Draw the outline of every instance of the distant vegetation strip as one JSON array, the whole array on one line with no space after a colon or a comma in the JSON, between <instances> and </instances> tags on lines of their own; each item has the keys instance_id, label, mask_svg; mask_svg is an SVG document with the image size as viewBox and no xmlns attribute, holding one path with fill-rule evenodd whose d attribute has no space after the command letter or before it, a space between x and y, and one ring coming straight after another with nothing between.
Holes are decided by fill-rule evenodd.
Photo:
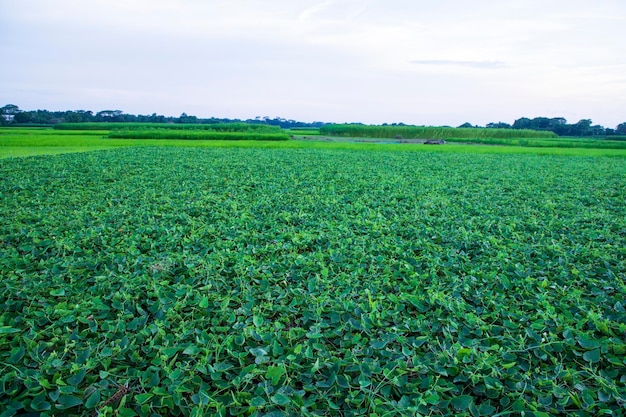
<instances>
[{"instance_id":1,"label":"distant vegetation strip","mask_svg":"<svg viewBox=\"0 0 626 417\"><path fill-rule=\"evenodd\" d=\"M55 125L53 129L60 130L138 130L155 129L178 130L217 131L218 132L254 132L279 133L283 130L278 126L272 126L264 124L238 123L189 124L179 123L176 124L170 123L119 123L97 122L91 123L63 123Z\"/></svg>"},{"instance_id":2,"label":"distant vegetation strip","mask_svg":"<svg viewBox=\"0 0 626 417\"><path fill-rule=\"evenodd\" d=\"M289 135L285 133L271 133L248 131L250 132L240 131L221 131L199 130L179 130L157 129L133 130L114 130L110 132L108 137L114 139L175 139L198 140L243 140L266 141L285 141L290 139Z\"/></svg>"},{"instance_id":3,"label":"distant vegetation strip","mask_svg":"<svg viewBox=\"0 0 626 417\"><path fill-rule=\"evenodd\" d=\"M480 138L492 138L496 139L505 138L554 138L558 136L555 133L547 131L539 131L523 129L519 130L491 128L464 128L442 127L416 126L341 124L325 125L320 128L320 134L329 136L348 137L390 138L443 139Z\"/></svg>"},{"instance_id":4,"label":"distant vegetation strip","mask_svg":"<svg viewBox=\"0 0 626 417\"><path fill-rule=\"evenodd\" d=\"M477 146L473 144L462 144L457 140L443 146L433 146L406 143L394 144L392 140L384 144L373 142L356 142L350 139L322 140L284 140L280 141L238 140L199 140L177 139L111 139L107 137L108 131L81 131L58 131L47 129L0 128L0 159L4 158L109 149L123 147L164 147L259 148L310 149L353 151L433 152L442 153L498 154L529 154L583 156L588 157L597 156L626 157L626 149L600 149L561 147L558 143L560 139L544 139L555 144L547 147L514 146ZM591 140L595 144L603 144L611 141ZM587 141L584 139L566 138L572 142Z\"/></svg>"},{"instance_id":5,"label":"distant vegetation strip","mask_svg":"<svg viewBox=\"0 0 626 417\"><path fill-rule=\"evenodd\" d=\"M305 129L303 128L299 128L297 129L289 129L288 132L293 135L306 136L319 136L320 134L319 128L309 128Z\"/></svg>"},{"instance_id":6,"label":"distant vegetation strip","mask_svg":"<svg viewBox=\"0 0 626 417\"><path fill-rule=\"evenodd\" d=\"M536 147L559 148L572 148L595 149L626 149L626 142L621 141L590 139L568 138L558 138L554 139L548 138L474 138L453 138L449 141L461 143L469 143L491 145L496 145L522 147Z\"/></svg>"}]
</instances>

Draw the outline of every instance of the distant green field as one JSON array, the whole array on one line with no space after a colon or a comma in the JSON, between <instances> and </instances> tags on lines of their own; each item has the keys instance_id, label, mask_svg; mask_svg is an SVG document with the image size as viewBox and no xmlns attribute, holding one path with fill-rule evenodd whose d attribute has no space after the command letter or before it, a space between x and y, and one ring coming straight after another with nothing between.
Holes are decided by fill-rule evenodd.
<instances>
[{"instance_id":1,"label":"distant green field","mask_svg":"<svg viewBox=\"0 0 626 417\"><path fill-rule=\"evenodd\" d=\"M434 147L420 144L366 143L352 142L350 138L339 138L331 140L313 140L256 141L244 140L230 141L226 140L142 139L114 139L109 137L111 130L89 130L85 131L69 130L56 130L49 128L0 128L0 158L110 149L122 147L152 146L163 147L240 147L318 149L372 150L381 151L385 150L419 152L428 151L460 153L543 154L593 156L626 156L626 149L601 148L610 141L595 140L563 139L564 143L557 143L561 138L551 139L556 142L550 147L551 142L545 140L536 147L515 144L521 139L512 139L506 143L510 146L485 146L460 143ZM563 146L580 142L581 146ZM621 142L612 142L621 146Z\"/></svg>"},{"instance_id":2,"label":"distant green field","mask_svg":"<svg viewBox=\"0 0 626 417\"><path fill-rule=\"evenodd\" d=\"M320 132L318 128L311 128L305 129L301 128L297 128L295 129L290 129L289 128L288 133L292 135L309 136L319 136Z\"/></svg>"},{"instance_id":3,"label":"distant green field","mask_svg":"<svg viewBox=\"0 0 626 417\"><path fill-rule=\"evenodd\" d=\"M174 139L197 140L210 140L239 141L243 140L254 141L286 141L290 139L288 134L279 130L278 132L258 130L248 131L224 131L202 130L183 130L161 129L146 129L142 130L136 129L129 129L127 130L114 130L109 133L108 138L117 139Z\"/></svg>"},{"instance_id":4,"label":"distant green field","mask_svg":"<svg viewBox=\"0 0 626 417\"><path fill-rule=\"evenodd\" d=\"M556 137L552 138L459 138L454 138L449 140L460 143L473 143L489 145L516 146L528 147L571 148L606 149L626 149L626 142L601 139L597 139L565 137Z\"/></svg>"},{"instance_id":5,"label":"distant green field","mask_svg":"<svg viewBox=\"0 0 626 417\"><path fill-rule=\"evenodd\" d=\"M272 126L264 124L236 123L193 124L150 123L124 123L90 122L88 123L63 123L54 125L54 130L147 130L151 129L166 130L186 130L184 131L195 130L202 131L204 130L222 132L248 132L281 133L281 128L277 126Z\"/></svg>"},{"instance_id":6,"label":"distant green field","mask_svg":"<svg viewBox=\"0 0 626 417\"><path fill-rule=\"evenodd\" d=\"M519 129L470 128L461 128L426 126L382 125L340 124L332 124L320 127L320 134L324 135L342 137L363 137L386 138L400 138L409 139L413 138L436 139L483 139L538 138L553 138L558 136L554 132Z\"/></svg>"},{"instance_id":7,"label":"distant green field","mask_svg":"<svg viewBox=\"0 0 626 417\"><path fill-rule=\"evenodd\" d=\"M126 147L103 151L0 160L0 415L7 416L305 416L623 416L626 393L626 216L625 159L589 155L602 150L472 146L381 145L293 141L202 144L178 141L117 140L77 135L64 138L91 150L103 141ZM580 152L575 156L530 154L534 152ZM30 144L55 138L44 135L28 138ZM499 153L475 154L476 149Z\"/></svg>"}]
</instances>

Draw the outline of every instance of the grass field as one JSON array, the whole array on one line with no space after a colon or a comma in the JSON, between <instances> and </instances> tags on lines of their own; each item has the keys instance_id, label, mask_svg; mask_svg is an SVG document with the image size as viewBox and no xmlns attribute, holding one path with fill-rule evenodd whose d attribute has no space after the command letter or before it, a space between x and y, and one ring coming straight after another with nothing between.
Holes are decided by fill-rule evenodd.
<instances>
[{"instance_id":1,"label":"grass field","mask_svg":"<svg viewBox=\"0 0 626 417\"><path fill-rule=\"evenodd\" d=\"M313 416L480 416L621 415L626 401L626 186L626 158L583 155L608 150L561 149L577 156L518 153L482 154L435 149L399 153L402 146L292 142L284 143L246 143L233 147L128 146L103 151L0 160L0 408L2 417L27 412L58 415ZM73 146L99 143L99 138L78 135ZM500 149L528 152L530 148L466 147Z\"/></svg>"},{"instance_id":2,"label":"grass field","mask_svg":"<svg viewBox=\"0 0 626 417\"><path fill-rule=\"evenodd\" d=\"M398 138L453 139L500 139L523 138L537 139L538 138L557 138L556 134L552 132L522 129L475 128L461 128L430 126L382 125L341 124L333 124L324 126L319 129L321 135L343 137L357 137Z\"/></svg>"},{"instance_id":3,"label":"grass field","mask_svg":"<svg viewBox=\"0 0 626 417\"><path fill-rule=\"evenodd\" d=\"M354 140L359 138L334 138L330 140L305 141L301 140L277 141L221 140L149 139L117 139L109 137L110 130L56 130L48 128L0 128L0 158L112 149L123 147L219 147L310 149L331 149L391 151L473 153L526 154L597 156L626 156L626 149L614 149L605 145L607 141L570 138L566 139L558 138L551 142L545 140L536 147L517 144L518 139L498 140L502 146L483 146L479 144L454 143L434 148L418 144L399 144L361 143ZM320 136L302 131L292 131L297 134L296 138L304 136L310 137ZM617 147L624 147L623 143L615 141ZM491 139L481 139L488 144Z\"/></svg>"}]
</instances>

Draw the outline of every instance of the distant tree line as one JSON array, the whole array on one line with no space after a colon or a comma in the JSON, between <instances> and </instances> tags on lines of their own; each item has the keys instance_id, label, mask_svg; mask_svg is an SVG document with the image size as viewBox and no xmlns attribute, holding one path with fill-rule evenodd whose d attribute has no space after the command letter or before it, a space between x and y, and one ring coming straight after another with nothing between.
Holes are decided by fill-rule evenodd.
<instances>
[{"instance_id":1,"label":"distant tree line","mask_svg":"<svg viewBox=\"0 0 626 417\"><path fill-rule=\"evenodd\" d=\"M20 110L18 106L11 104L0 107L0 125L53 125L61 123L100 122L151 123L175 123L196 124L231 123L242 122L254 124L264 124L276 126L287 129L300 128L318 128L326 124L322 122L315 122L309 123L281 118L259 117L245 120L222 118L201 118L183 113L178 117L159 115L155 113L148 115L139 115L127 114L120 110L103 110L94 114L92 111L82 110L54 111L42 110L26 111Z\"/></svg>"},{"instance_id":2,"label":"distant tree line","mask_svg":"<svg viewBox=\"0 0 626 417\"><path fill-rule=\"evenodd\" d=\"M561 117L553 118L542 117L530 118L523 117L514 121L512 125L504 122L488 123L485 127L490 128L513 129L528 129L542 131L550 131L555 133L560 136L601 136L626 135L626 122L620 124L614 128L609 128L598 125L593 125L592 119L583 119L573 124L568 124L566 119ZM476 127L466 123L458 127Z\"/></svg>"},{"instance_id":3,"label":"distant tree line","mask_svg":"<svg viewBox=\"0 0 626 417\"><path fill-rule=\"evenodd\" d=\"M120 110L103 110L96 113L87 110L63 111L54 111L42 110L26 111L20 110L18 106L11 104L0 107L0 125L52 125L60 123L87 122L113 122L164 123L183 123L188 124L203 123L229 123L240 122L266 124L288 129L301 128L319 128L328 124L317 121L310 123L281 118L259 117L245 120L222 118L201 118L183 113L178 117L158 115L154 113L150 115L139 115L127 114ZM591 119L583 119L573 124L568 124L566 119L561 117L552 118L542 117L531 118L522 117L511 124L500 122L486 124L485 128L516 129L527 129L553 132L560 136L600 136L626 135L626 122L620 124L614 128L610 128L599 125L593 125ZM484 126L476 126L465 122L460 128L468 127L479 128ZM385 124L382 126L407 126L402 123Z\"/></svg>"}]
</instances>

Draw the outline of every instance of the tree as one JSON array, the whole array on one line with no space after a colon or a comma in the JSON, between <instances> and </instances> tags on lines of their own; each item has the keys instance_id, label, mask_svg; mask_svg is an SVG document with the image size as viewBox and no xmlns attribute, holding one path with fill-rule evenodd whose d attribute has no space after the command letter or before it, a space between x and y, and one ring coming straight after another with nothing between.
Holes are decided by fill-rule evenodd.
<instances>
[{"instance_id":1,"label":"tree","mask_svg":"<svg viewBox=\"0 0 626 417\"><path fill-rule=\"evenodd\" d=\"M575 136L586 136L591 135L592 131L591 127L592 121L591 119L582 119L579 121L571 127L571 134Z\"/></svg>"},{"instance_id":2,"label":"tree","mask_svg":"<svg viewBox=\"0 0 626 417\"><path fill-rule=\"evenodd\" d=\"M532 123L532 122L529 118L523 117L522 118L515 120L512 126L514 130L515 129L531 129Z\"/></svg>"},{"instance_id":3,"label":"tree","mask_svg":"<svg viewBox=\"0 0 626 417\"><path fill-rule=\"evenodd\" d=\"M178 119L178 123L185 124L193 124L198 123L198 121L197 117L192 115L188 115L184 112L183 112Z\"/></svg>"},{"instance_id":4,"label":"tree","mask_svg":"<svg viewBox=\"0 0 626 417\"><path fill-rule=\"evenodd\" d=\"M590 126L589 135L594 136L603 136L606 134L606 130L603 126L599 125L592 125L594 126Z\"/></svg>"},{"instance_id":5,"label":"tree","mask_svg":"<svg viewBox=\"0 0 626 417\"><path fill-rule=\"evenodd\" d=\"M552 118L544 117L538 117L531 119L524 117L515 121L512 127L515 129L521 129L544 130L552 131L563 130L563 126L567 126L566 119L561 117Z\"/></svg>"},{"instance_id":6,"label":"tree","mask_svg":"<svg viewBox=\"0 0 626 417\"><path fill-rule=\"evenodd\" d=\"M7 115L14 115L21 112L21 111L17 105L9 104L6 105L0 108L0 114Z\"/></svg>"},{"instance_id":7,"label":"tree","mask_svg":"<svg viewBox=\"0 0 626 417\"><path fill-rule=\"evenodd\" d=\"M8 104L0 108L0 124L5 125L10 123L14 121L15 116L19 114L21 111L17 105Z\"/></svg>"},{"instance_id":8,"label":"tree","mask_svg":"<svg viewBox=\"0 0 626 417\"><path fill-rule=\"evenodd\" d=\"M626 122L625 122L618 125L615 130L615 134L620 135L626 135Z\"/></svg>"},{"instance_id":9,"label":"tree","mask_svg":"<svg viewBox=\"0 0 626 417\"><path fill-rule=\"evenodd\" d=\"M466 122L461 125L457 127L459 128L472 128L474 127L471 123L467 122Z\"/></svg>"},{"instance_id":10,"label":"tree","mask_svg":"<svg viewBox=\"0 0 626 417\"><path fill-rule=\"evenodd\" d=\"M22 124L33 123L33 112L29 111L25 111L27 112L21 112L16 114L13 118L13 122Z\"/></svg>"},{"instance_id":11,"label":"tree","mask_svg":"<svg viewBox=\"0 0 626 417\"><path fill-rule=\"evenodd\" d=\"M486 126L486 128L493 128L506 129L510 129L513 127L509 124L504 122L500 122L496 123L488 123Z\"/></svg>"},{"instance_id":12,"label":"tree","mask_svg":"<svg viewBox=\"0 0 626 417\"><path fill-rule=\"evenodd\" d=\"M123 118L122 117L123 112L120 110L104 110L97 112L95 117L95 121L100 122L121 122Z\"/></svg>"},{"instance_id":13,"label":"tree","mask_svg":"<svg viewBox=\"0 0 626 417\"><path fill-rule=\"evenodd\" d=\"M81 115L77 113L69 111L67 112L66 113L64 119L65 122L74 123L82 122L83 121Z\"/></svg>"}]
</instances>

